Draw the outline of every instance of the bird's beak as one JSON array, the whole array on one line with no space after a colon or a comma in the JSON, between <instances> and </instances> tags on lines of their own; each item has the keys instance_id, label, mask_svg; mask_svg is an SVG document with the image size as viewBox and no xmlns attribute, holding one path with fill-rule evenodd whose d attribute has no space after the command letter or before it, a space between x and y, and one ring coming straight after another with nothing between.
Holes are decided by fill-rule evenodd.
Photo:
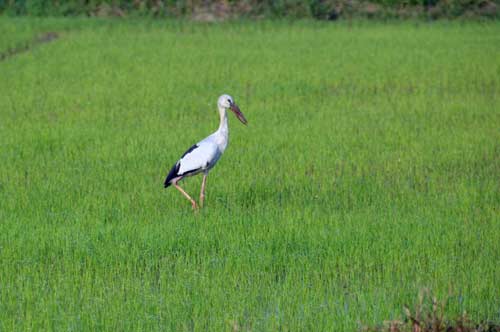
<instances>
[{"instance_id":1,"label":"bird's beak","mask_svg":"<svg viewBox=\"0 0 500 332\"><path fill-rule=\"evenodd\" d=\"M233 102L230 106L231 111L233 111L233 112L236 116L242 123L246 125L248 121L246 119L243 114L240 110L238 106L234 103Z\"/></svg>"}]
</instances>

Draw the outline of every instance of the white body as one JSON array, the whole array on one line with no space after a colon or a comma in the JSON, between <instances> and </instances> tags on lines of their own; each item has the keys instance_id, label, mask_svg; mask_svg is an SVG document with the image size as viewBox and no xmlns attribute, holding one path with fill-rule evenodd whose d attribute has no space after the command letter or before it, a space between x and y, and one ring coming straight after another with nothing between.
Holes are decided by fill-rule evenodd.
<instances>
[{"instance_id":1,"label":"white body","mask_svg":"<svg viewBox=\"0 0 500 332\"><path fill-rule=\"evenodd\" d=\"M180 166L178 174L181 175L188 173L188 175L193 175L202 172L208 172L216 163L224 152L228 145L229 135L227 115L225 109L219 107L220 117L220 125L217 131L196 144L197 147L190 152L186 153L178 162Z\"/></svg>"}]
</instances>

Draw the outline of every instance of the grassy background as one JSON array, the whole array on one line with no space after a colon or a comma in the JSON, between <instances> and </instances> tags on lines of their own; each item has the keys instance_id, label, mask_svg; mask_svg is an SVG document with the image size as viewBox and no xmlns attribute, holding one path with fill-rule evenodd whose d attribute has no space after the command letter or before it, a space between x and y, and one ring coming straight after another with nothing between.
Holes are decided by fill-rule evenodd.
<instances>
[{"instance_id":1,"label":"grassy background","mask_svg":"<svg viewBox=\"0 0 500 332\"><path fill-rule=\"evenodd\" d=\"M39 21L0 18L0 29L16 32L22 26L60 28L61 38L0 63L0 330L187 330L191 331L276 330L352 330L399 316L404 303L414 303L418 292L426 286L440 298L449 298L447 313L454 315L466 310L474 319L500 320L500 215L500 112L500 26L496 23L382 24L361 22L332 25L309 22L269 22L210 25L171 21L74 21L72 30L65 30L68 21L54 19ZM230 117L231 142L227 151L208 177L207 208L194 217L189 204L177 191L161 188L165 174L185 149L217 128L216 98L223 92L232 94L249 120L248 128ZM183 183L186 190L197 197L201 178L190 178ZM14 36L1 47L26 37L23 33Z\"/></svg>"}]
</instances>

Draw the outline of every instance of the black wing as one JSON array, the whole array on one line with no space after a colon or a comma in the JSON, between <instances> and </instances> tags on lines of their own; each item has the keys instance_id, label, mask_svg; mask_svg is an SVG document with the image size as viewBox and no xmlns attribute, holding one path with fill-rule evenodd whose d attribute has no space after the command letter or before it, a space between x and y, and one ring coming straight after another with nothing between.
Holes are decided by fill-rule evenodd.
<instances>
[{"instance_id":1,"label":"black wing","mask_svg":"<svg viewBox=\"0 0 500 332\"><path fill-rule=\"evenodd\" d=\"M198 146L199 145L195 144L189 148L182 156L180 160L172 167L166 178L164 183L164 187L166 188L170 186L173 179L177 177L182 176L179 172L180 167L180 163L183 157L184 157L192 151L198 147Z\"/></svg>"},{"instance_id":2,"label":"black wing","mask_svg":"<svg viewBox=\"0 0 500 332\"><path fill-rule=\"evenodd\" d=\"M180 162L177 162L172 168L166 178L164 185L165 188L169 187L171 184L171 180L179 176L178 173L178 172L180 168Z\"/></svg>"}]
</instances>

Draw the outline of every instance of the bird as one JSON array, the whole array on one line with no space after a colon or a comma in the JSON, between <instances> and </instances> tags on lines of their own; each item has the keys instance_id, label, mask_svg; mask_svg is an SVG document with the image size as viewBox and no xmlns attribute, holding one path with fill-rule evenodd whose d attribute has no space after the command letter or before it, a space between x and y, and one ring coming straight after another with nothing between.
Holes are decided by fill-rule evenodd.
<instances>
[{"instance_id":1,"label":"bird","mask_svg":"<svg viewBox=\"0 0 500 332\"><path fill-rule=\"evenodd\" d=\"M245 125L247 125L247 120L232 97L228 94L224 94L219 97L217 102L220 120L219 128L213 133L204 139L193 145L186 151L170 170L164 182L164 187L167 188L172 185L188 199L191 203L193 210L197 210L198 206L193 198L183 189L177 183L186 177L198 174L203 173L200 194L200 202L199 206L202 207L205 199L205 190L208 173L213 168L228 146L229 133L228 124L227 110L232 111L239 120Z\"/></svg>"}]
</instances>

